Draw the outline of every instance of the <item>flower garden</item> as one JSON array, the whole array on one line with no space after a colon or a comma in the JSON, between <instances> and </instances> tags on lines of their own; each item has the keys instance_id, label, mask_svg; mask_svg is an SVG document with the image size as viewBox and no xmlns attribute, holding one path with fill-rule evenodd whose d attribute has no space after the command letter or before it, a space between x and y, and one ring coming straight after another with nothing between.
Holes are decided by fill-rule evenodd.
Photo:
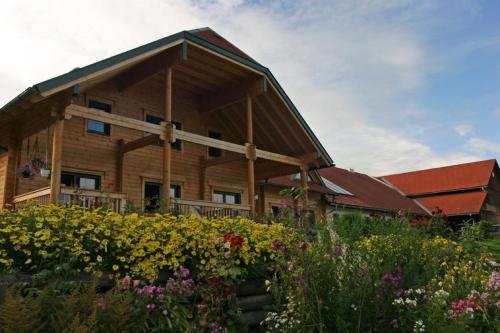
<instances>
[{"instance_id":1,"label":"flower garden","mask_svg":"<svg viewBox=\"0 0 500 333\"><path fill-rule=\"evenodd\" d=\"M466 242L436 217L424 225L412 223L404 218L388 220L353 215L319 223L312 228L287 227L291 219L284 218L274 223L258 223L242 218L203 219L194 217L167 215L141 216L137 214L122 215L102 210L88 210L77 207L29 206L14 211L0 210L0 276L14 276L0 306L0 332L242 332L249 330L238 303L237 290L245 282L259 281L274 298L258 330L270 332L494 332L500 330L500 277L496 256Z\"/></svg>"}]
</instances>

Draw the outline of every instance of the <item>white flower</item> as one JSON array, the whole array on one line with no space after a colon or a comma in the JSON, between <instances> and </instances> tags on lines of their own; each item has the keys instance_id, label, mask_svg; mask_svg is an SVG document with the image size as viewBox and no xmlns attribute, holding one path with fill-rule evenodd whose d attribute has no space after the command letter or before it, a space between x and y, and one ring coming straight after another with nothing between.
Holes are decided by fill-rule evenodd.
<instances>
[{"instance_id":1,"label":"white flower","mask_svg":"<svg viewBox=\"0 0 500 333\"><path fill-rule=\"evenodd\" d=\"M405 301L406 304L413 307L417 306L417 304L416 300L414 300L409 298L408 297Z\"/></svg>"},{"instance_id":2,"label":"white flower","mask_svg":"<svg viewBox=\"0 0 500 333\"><path fill-rule=\"evenodd\" d=\"M416 293L420 295L424 293L426 291L424 289L418 288L420 289L416 289Z\"/></svg>"},{"instance_id":3,"label":"white flower","mask_svg":"<svg viewBox=\"0 0 500 333\"><path fill-rule=\"evenodd\" d=\"M404 304L404 302L403 298L400 297L396 299L391 303L394 305L400 305Z\"/></svg>"},{"instance_id":4,"label":"white flower","mask_svg":"<svg viewBox=\"0 0 500 333\"><path fill-rule=\"evenodd\" d=\"M425 332L425 326L422 320L417 320L414 325L413 330L413 332L417 333L421 332Z\"/></svg>"}]
</instances>

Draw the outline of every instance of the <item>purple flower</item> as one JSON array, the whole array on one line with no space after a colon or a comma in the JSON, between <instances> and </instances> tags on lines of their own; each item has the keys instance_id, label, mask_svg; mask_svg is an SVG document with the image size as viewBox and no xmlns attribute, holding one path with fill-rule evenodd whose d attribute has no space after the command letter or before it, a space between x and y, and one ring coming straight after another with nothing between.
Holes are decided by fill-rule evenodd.
<instances>
[{"instance_id":1,"label":"purple flower","mask_svg":"<svg viewBox=\"0 0 500 333\"><path fill-rule=\"evenodd\" d=\"M273 240L272 242L272 246L274 251L279 251L280 249L280 245L278 240Z\"/></svg>"},{"instance_id":2,"label":"purple flower","mask_svg":"<svg viewBox=\"0 0 500 333\"><path fill-rule=\"evenodd\" d=\"M491 274L490 278L487 285L487 288L491 290L496 290L500 289L500 273L496 271L493 271Z\"/></svg>"},{"instance_id":3,"label":"purple flower","mask_svg":"<svg viewBox=\"0 0 500 333\"><path fill-rule=\"evenodd\" d=\"M166 316L167 316L169 312L168 311L167 309L164 309L162 312L163 315Z\"/></svg>"},{"instance_id":4,"label":"purple flower","mask_svg":"<svg viewBox=\"0 0 500 333\"><path fill-rule=\"evenodd\" d=\"M147 303L146 308L151 311L155 309L156 305L152 303L148 304Z\"/></svg>"}]
</instances>

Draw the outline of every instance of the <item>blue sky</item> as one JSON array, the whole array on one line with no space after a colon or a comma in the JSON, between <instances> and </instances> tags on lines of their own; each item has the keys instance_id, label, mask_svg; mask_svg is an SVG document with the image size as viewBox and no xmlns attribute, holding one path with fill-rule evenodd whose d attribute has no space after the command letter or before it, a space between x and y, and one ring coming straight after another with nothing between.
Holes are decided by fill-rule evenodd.
<instances>
[{"instance_id":1,"label":"blue sky","mask_svg":"<svg viewBox=\"0 0 500 333\"><path fill-rule=\"evenodd\" d=\"M147 2L119 0L74 2L52 0L40 1L21 0L1 2L0 9L0 43L9 51L3 52L0 64L0 104L4 104L28 86L59 74L182 30L209 26L271 69L338 165L376 175L483 159L500 157L500 81L500 1L370 1L366 0L334 1L321 0L273 1L209 0L203 1L151 0Z\"/></svg>"}]
</instances>

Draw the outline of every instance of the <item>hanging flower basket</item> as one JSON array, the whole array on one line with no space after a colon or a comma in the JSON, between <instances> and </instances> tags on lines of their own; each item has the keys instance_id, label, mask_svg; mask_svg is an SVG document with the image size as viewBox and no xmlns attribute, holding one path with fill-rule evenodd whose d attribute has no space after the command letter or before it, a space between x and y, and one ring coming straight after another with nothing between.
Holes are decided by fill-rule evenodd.
<instances>
[{"instance_id":1,"label":"hanging flower basket","mask_svg":"<svg viewBox=\"0 0 500 333\"><path fill-rule=\"evenodd\" d=\"M30 164L26 164L19 170L18 175L19 178L28 178L30 179L34 177L35 173L32 168Z\"/></svg>"},{"instance_id":2,"label":"hanging flower basket","mask_svg":"<svg viewBox=\"0 0 500 333\"><path fill-rule=\"evenodd\" d=\"M44 167L40 169L40 173L41 177L48 178L49 178L51 173L51 169L47 167Z\"/></svg>"}]
</instances>

